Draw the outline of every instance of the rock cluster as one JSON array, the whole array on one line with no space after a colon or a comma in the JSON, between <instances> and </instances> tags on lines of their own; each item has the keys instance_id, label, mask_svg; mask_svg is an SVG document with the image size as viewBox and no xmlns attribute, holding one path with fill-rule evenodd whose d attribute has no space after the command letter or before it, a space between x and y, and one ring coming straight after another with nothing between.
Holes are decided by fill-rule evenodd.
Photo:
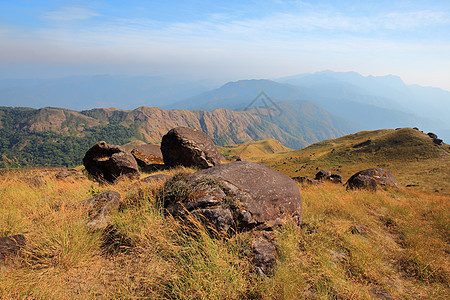
<instances>
[{"instance_id":1,"label":"rock cluster","mask_svg":"<svg viewBox=\"0 0 450 300\"><path fill-rule=\"evenodd\" d=\"M86 170L93 179L102 182L114 183L118 180L125 177L133 179L138 179L140 175L138 165L142 168L163 164L168 167L180 166L195 167L202 169L212 167L220 164L223 157L219 154L217 149L210 137L201 131L195 129L184 127L178 127L170 130L162 139L161 146L147 144L136 146L130 153L120 146L114 145L110 145L103 141L99 142L87 151L83 159L83 163ZM59 176L63 178L68 174L62 173Z\"/></svg>"},{"instance_id":2,"label":"rock cluster","mask_svg":"<svg viewBox=\"0 0 450 300\"><path fill-rule=\"evenodd\" d=\"M320 170L315 176L315 180L322 181L326 180L330 181L334 183L341 184L343 183L342 176L339 174L331 173L331 171L324 169L322 170Z\"/></svg>"},{"instance_id":3,"label":"rock cluster","mask_svg":"<svg viewBox=\"0 0 450 300\"><path fill-rule=\"evenodd\" d=\"M119 146L109 145L105 142L100 142L88 150L83 160L86 169L94 179L113 183L122 177L139 178L138 163L141 167L163 162L166 167L183 166L204 169L191 174L181 174L171 177L160 174L148 177L138 182L139 187L147 183L164 182L160 204L165 208L165 212L186 221L193 217L201 221L212 234L238 234L244 231L252 231L252 247L255 270L260 275L268 274L275 264L276 252L276 243L270 233L265 231L284 224L288 220L292 220L299 225L301 221L302 207L302 199L297 184L287 176L275 171L264 165L241 160L226 164L221 164L222 157L209 136L199 130L183 127L176 127L162 137L161 148L154 145L144 145L134 148L130 154ZM120 203L120 194L109 190L81 203L89 208L87 224L89 228L106 230L112 226L109 221L111 211L118 208ZM60 174L63 178L67 174Z\"/></svg>"},{"instance_id":4,"label":"rock cluster","mask_svg":"<svg viewBox=\"0 0 450 300\"><path fill-rule=\"evenodd\" d=\"M443 141L442 139L439 139L437 135L431 132L427 133L427 135L432 139L434 144L437 145L442 145Z\"/></svg>"}]
</instances>

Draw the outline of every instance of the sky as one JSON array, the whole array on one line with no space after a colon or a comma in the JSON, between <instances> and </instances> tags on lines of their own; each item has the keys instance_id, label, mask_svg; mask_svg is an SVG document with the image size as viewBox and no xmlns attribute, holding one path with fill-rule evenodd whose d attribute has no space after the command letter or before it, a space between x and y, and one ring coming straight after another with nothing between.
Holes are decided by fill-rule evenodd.
<instances>
[{"instance_id":1,"label":"sky","mask_svg":"<svg viewBox=\"0 0 450 300\"><path fill-rule=\"evenodd\" d=\"M407 83L439 87L450 91L450 1L384 1L284 1L280 0L238 1L176 1L164 0L142 1L138 0L118 1L95 0L85 1L44 1L0 0L0 78L44 78L74 75L178 75L192 78L230 80L279 77L325 70L342 71L355 71L364 75L398 75Z\"/></svg>"}]
</instances>

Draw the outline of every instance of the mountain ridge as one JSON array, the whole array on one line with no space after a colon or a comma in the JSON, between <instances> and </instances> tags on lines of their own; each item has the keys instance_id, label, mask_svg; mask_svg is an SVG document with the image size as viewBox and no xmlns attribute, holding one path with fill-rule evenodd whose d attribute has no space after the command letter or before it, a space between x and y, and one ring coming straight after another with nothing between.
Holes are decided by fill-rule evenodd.
<instances>
[{"instance_id":1,"label":"mountain ridge","mask_svg":"<svg viewBox=\"0 0 450 300\"><path fill-rule=\"evenodd\" d=\"M288 132L276 124L267 120L261 115L254 114L248 111L239 112L222 108L211 111L165 110L160 108L142 106L133 110L123 110L114 108L96 109L78 112L72 110L56 108L43 108L39 109L23 108L0 107L0 150L3 154L3 165L11 158L17 158L16 165L28 165L72 166L78 164L86 150L101 139L113 144L125 144L134 140L139 140L154 144L160 143L162 136L174 127L183 126L202 130L210 136L217 145L230 145L270 138L274 138L290 148L299 148L304 147L312 143L314 139L321 139L325 136L333 137L342 135L323 121L316 130L320 135L315 138L313 128L307 128L310 135L305 137L292 131Z\"/></svg>"}]
</instances>

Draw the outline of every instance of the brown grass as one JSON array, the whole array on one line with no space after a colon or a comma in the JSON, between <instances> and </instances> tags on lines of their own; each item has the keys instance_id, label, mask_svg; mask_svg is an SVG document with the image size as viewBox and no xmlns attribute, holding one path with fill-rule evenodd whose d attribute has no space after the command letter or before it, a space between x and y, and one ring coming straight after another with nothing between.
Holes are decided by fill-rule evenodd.
<instances>
[{"instance_id":1,"label":"brown grass","mask_svg":"<svg viewBox=\"0 0 450 300\"><path fill-rule=\"evenodd\" d=\"M160 183L136 188L135 183L126 181L110 186L99 186L87 180L71 181L58 181L51 176L46 177L43 185L36 187L16 179L30 174L7 173L0 179L0 236L25 233L28 243L12 264L0 270L0 299L7 299L195 299L371 299L377 293L385 292L395 299L448 299L450 295L449 229L450 219L449 197L441 193L405 189L374 192L360 191L346 191L343 186L328 183L323 186L300 186L303 199L303 225L299 228L290 224L276 231L278 250L278 261L273 276L263 279L254 274L249 258L251 238L248 233L236 237L212 238L197 220L185 224L163 215L155 200L164 186ZM85 225L86 211L75 204L105 190L117 190L122 196L121 208L113 215L113 232L105 241L105 233L88 231ZM354 225L365 227L365 233L351 233ZM193 172L189 169L177 169L164 172L171 175L179 172Z\"/></svg>"}]
</instances>

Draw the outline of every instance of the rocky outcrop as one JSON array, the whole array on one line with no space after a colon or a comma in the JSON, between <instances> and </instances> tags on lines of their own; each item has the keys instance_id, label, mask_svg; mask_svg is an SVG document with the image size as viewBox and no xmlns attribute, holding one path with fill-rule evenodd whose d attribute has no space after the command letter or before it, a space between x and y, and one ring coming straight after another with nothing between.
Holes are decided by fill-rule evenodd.
<instances>
[{"instance_id":1,"label":"rocky outcrop","mask_svg":"<svg viewBox=\"0 0 450 300\"><path fill-rule=\"evenodd\" d=\"M438 136L434 133L430 132L426 134L432 139L434 144L439 146L442 145L443 141L443 140L438 138Z\"/></svg>"},{"instance_id":2,"label":"rocky outcrop","mask_svg":"<svg viewBox=\"0 0 450 300\"><path fill-rule=\"evenodd\" d=\"M161 149L165 166L171 167L176 166L197 167L203 169L212 167L221 164L221 157L217 150L217 149L210 137L201 131L195 129L184 127L178 127L170 130L167 134L163 136L161 144Z\"/></svg>"},{"instance_id":3,"label":"rocky outcrop","mask_svg":"<svg viewBox=\"0 0 450 300\"><path fill-rule=\"evenodd\" d=\"M347 182L346 181L347 188L352 189L366 189L374 191L378 190L381 186L383 188L387 186L390 186L398 188L398 186L392 174L385 170L380 168L372 168L358 172L349 178Z\"/></svg>"},{"instance_id":4,"label":"rocky outcrop","mask_svg":"<svg viewBox=\"0 0 450 300\"><path fill-rule=\"evenodd\" d=\"M140 167L145 167L154 164L162 164L164 163L162 154L160 146L156 145L148 144L143 144L135 147L131 152L131 153Z\"/></svg>"},{"instance_id":5,"label":"rocky outcrop","mask_svg":"<svg viewBox=\"0 0 450 300\"><path fill-rule=\"evenodd\" d=\"M133 156L117 145L109 145L103 141L95 145L87 151L83 159L83 163L88 173L96 180L101 182L105 181L110 183L114 183L119 179L125 177L133 179L138 179L140 175L137 163Z\"/></svg>"},{"instance_id":6,"label":"rocky outcrop","mask_svg":"<svg viewBox=\"0 0 450 300\"><path fill-rule=\"evenodd\" d=\"M302 201L297 184L287 176L277 172L261 164L250 162L242 161L221 165L197 172L191 175L180 178L174 177L166 183L165 189L164 204L167 211L174 215L183 215L188 212L204 219L215 227L217 231L227 231L232 227L241 230L248 230L256 227L261 228L270 228L281 224L288 218L293 218L298 225L301 221Z\"/></svg>"},{"instance_id":7,"label":"rocky outcrop","mask_svg":"<svg viewBox=\"0 0 450 300\"><path fill-rule=\"evenodd\" d=\"M109 220L111 213L119 207L121 197L119 193L115 191L108 191L97 195L89 199L82 201L81 205L88 207L88 220L87 224L90 229L102 229L106 228L109 224Z\"/></svg>"},{"instance_id":8,"label":"rocky outcrop","mask_svg":"<svg viewBox=\"0 0 450 300\"><path fill-rule=\"evenodd\" d=\"M301 221L302 207L302 200L297 183L285 175L277 172L264 165L252 162L242 161L238 161L199 171L193 174L179 174L166 181L161 202L167 212L174 216L188 221L193 217L201 221L212 234L240 234L245 231L251 231L251 237L249 258L252 263L256 274L263 277L271 273L276 263L276 241L268 231L283 224L287 219L291 219L299 225Z\"/></svg>"}]
</instances>

